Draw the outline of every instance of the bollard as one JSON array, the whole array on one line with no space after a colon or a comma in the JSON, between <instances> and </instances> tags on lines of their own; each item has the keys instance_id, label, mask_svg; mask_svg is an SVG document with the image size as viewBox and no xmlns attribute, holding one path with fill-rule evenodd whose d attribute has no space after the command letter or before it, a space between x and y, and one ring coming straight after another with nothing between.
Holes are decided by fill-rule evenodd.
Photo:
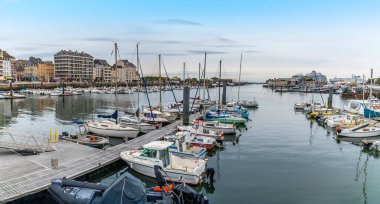
<instances>
[{"instance_id":1,"label":"bollard","mask_svg":"<svg viewBox=\"0 0 380 204\"><path fill-rule=\"evenodd\" d=\"M332 108L333 94L333 88L331 85L329 88L328 104L328 108Z\"/></svg>"},{"instance_id":2,"label":"bollard","mask_svg":"<svg viewBox=\"0 0 380 204\"><path fill-rule=\"evenodd\" d=\"M49 142L52 142L53 141L52 136L52 129L50 129Z\"/></svg>"},{"instance_id":3,"label":"bollard","mask_svg":"<svg viewBox=\"0 0 380 204\"><path fill-rule=\"evenodd\" d=\"M54 129L54 140L52 137L53 142L58 142L58 133L57 129Z\"/></svg>"},{"instance_id":4,"label":"bollard","mask_svg":"<svg viewBox=\"0 0 380 204\"><path fill-rule=\"evenodd\" d=\"M185 88L184 86L183 93L183 114L182 119L183 125L185 125L189 124L189 111L190 95L190 88L186 86Z\"/></svg>"},{"instance_id":5,"label":"bollard","mask_svg":"<svg viewBox=\"0 0 380 204\"><path fill-rule=\"evenodd\" d=\"M51 159L51 165L52 169L58 169L58 159L54 158L56 159Z\"/></svg>"}]
</instances>

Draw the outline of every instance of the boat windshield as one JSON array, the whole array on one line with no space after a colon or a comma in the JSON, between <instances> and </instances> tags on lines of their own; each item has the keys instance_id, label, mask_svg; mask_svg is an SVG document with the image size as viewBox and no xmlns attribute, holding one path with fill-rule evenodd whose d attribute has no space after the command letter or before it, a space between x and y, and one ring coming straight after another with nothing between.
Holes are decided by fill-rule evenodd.
<instances>
[{"instance_id":1,"label":"boat windshield","mask_svg":"<svg viewBox=\"0 0 380 204\"><path fill-rule=\"evenodd\" d=\"M157 150L149 149L144 149L142 153L141 152L141 156L151 158L156 158L157 154Z\"/></svg>"},{"instance_id":2,"label":"boat windshield","mask_svg":"<svg viewBox=\"0 0 380 204\"><path fill-rule=\"evenodd\" d=\"M163 167L165 167L169 165L170 164L169 155L169 151L167 148L163 150L160 150L160 160L162 161L163 165Z\"/></svg>"}]
</instances>

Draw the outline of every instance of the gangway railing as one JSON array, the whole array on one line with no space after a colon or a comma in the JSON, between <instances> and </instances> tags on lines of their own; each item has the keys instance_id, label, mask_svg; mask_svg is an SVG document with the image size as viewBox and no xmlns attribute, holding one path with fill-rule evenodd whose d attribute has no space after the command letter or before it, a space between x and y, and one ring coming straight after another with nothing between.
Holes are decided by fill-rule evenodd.
<instances>
[{"instance_id":1,"label":"gangway railing","mask_svg":"<svg viewBox=\"0 0 380 204\"><path fill-rule=\"evenodd\" d=\"M39 139L37 139L30 131L26 131L28 132L22 133L26 136L15 136L13 133L9 132L4 132L0 134L0 148L8 149L13 150L19 152L42 153L43 152L53 151L57 150L54 147L50 146L49 138Z\"/></svg>"}]
</instances>

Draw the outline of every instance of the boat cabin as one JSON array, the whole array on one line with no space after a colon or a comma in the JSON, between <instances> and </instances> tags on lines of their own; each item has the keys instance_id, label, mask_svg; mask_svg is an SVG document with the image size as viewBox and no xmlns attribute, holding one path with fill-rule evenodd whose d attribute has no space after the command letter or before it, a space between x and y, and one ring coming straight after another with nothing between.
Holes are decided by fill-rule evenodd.
<instances>
[{"instance_id":1,"label":"boat cabin","mask_svg":"<svg viewBox=\"0 0 380 204\"><path fill-rule=\"evenodd\" d=\"M143 157L151 158L161 160L164 168L170 164L169 153L169 147L173 145L173 142L159 141L154 141L143 146L144 149L140 156Z\"/></svg>"},{"instance_id":2,"label":"boat cabin","mask_svg":"<svg viewBox=\"0 0 380 204\"><path fill-rule=\"evenodd\" d=\"M149 118L160 118L161 112L157 111L155 111L145 110L144 113L144 117Z\"/></svg>"}]
</instances>

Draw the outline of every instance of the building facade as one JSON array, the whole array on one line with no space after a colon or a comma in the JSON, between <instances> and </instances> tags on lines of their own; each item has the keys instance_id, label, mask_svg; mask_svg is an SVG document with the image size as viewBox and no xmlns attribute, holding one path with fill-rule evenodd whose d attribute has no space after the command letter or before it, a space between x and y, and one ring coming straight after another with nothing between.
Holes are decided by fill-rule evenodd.
<instances>
[{"instance_id":1,"label":"building facade","mask_svg":"<svg viewBox=\"0 0 380 204\"><path fill-rule=\"evenodd\" d=\"M22 80L27 81L37 81L39 80L38 73L38 65L43 62L42 61L40 58L30 57L25 66L23 71L23 75Z\"/></svg>"},{"instance_id":2,"label":"building facade","mask_svg":"<svg viewBox=\"0 0 380 204\"><path fill-rule=\"evenodd\" d=\"M111 67L107 62L106 60L96 59L94 60L94 64L93 77L94 81L101 82L111 82Z\"/></svg>"},{"instance_id":3,"label":"building facade","mask_svg":"<svg viewBox=\"0 0 380 204\"><path fill-rule=\"evenodd\" d=\"M55 73L54 64L50 61L46 61L38 64L38 75L39 81L44 81L49 82L55 77Z\"/></svg>"},{"instance_id":4,"label":"building facade","mask_svg":"<svg viewBox=\"0 0 380 204\"><path fill-rule=\"evenodd\" d=\"M119 60L117 63L117 67L115 73L115 74L117 73L117 78L118 82L130 82L135 81L140 79L139 74L137 70L135 65L127 60ZM116 76L113 78L114 80L116 77Z\"/></svg>"},{"instance_id":5,"label":"building facade","mask_svg":"<svg viewBox=\"0 0 380 204\"><path fill-rule=\"evenodd\" d=\"M12 65L14 65L15 59L14 57L10 55L5 51L0 50L0 80L7 80L12 79Z\"/></svg>"},{"instance_id":6,"label":"building facade","mask_svg":"<svg viewBox=\"0 0 380 204\"><path fill-rule=\"evenodd\" d=\"M88 54L83 52L71 51L62 50L54 55L55 73L55 77L67 81L93 81L93 72L94 64L93 57Z\"/></svg>"}]
</instances>

